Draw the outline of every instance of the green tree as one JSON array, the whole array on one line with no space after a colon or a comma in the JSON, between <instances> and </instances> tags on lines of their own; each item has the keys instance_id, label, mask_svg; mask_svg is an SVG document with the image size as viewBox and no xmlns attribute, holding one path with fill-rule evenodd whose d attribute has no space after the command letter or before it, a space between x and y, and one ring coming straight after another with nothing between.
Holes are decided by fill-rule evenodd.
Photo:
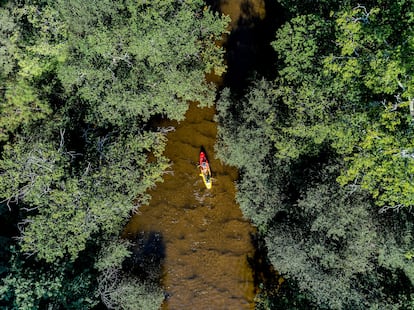
<instances>
[{"instance_id":1,"label":"green tree","mask_svg":"<svg viewBox=\"0 0 414 310\"><path fill-rule=\"evenodd\" d=\"M14 240L15 253L6 267L8 272L1 287L5 307L14 308L86 308L98 302L96 270L91 264L95 262L95 254L104 246L106 241L119 233L129 215L150 198L146 191L161 180L162 173L168 166L168 160L162 155L166 136L150 129L147 120L160 115L179 120L183 119L189 100L211 106L215 95L215 86L206 82L203 75L213 70L221 74L225 68L222 48L214 44L225 31L228 19L213 13L200 0L188 1L116 2L110 1L88 2L74 1L61 1L9 2L0 6L0 64L0 78L4 86L0 91L0 140L4 142L0 159L0 188L2 205L16 213L19 234ZM143 283L125 272L111 298L122 308L123 301L148 303L158 305L163 297L157 283ZM131 295L136 290L137 296Z\"/></svg>"},{"instance_id":2,"label":"green tree","mask_svg":"<svg viewBox=\"0 0 414 310\"><path fill-rule=\"evenodd\" d=\"M102 126L127 126L138 118L145 121L154 115L161 114L171 119L182 120L188 107L188 101L196 101L203 105L212 105L216 91L214 85L205 81L204 75L213 69L218 73L223 71L223 51L213 43L222 35L229 19L221 18L207 9L203 9L203 1L153 1L149 3L128 1L124 3L102 2L97 6L91 3L87 3L75 1L58 1L56 6L68 28L68 45L73 52L69 55L68 60L57 72L67 93L78 96L84 103L88 111L85 121Z\"/></svg>"},{"instance_id":3,"label":"green tree","mask_svg":"<svg viewBox=\"0 0 414 310\"><path fill-rule=\"evenodd\" d=\"M317 184L310 186L296 205L286 208L287 216L290 220L280 222L276 221L266 236L266 241L270 260L287 279L294 279L298 285L300 291L312 296L311 300L315 301L319 306L331 309L341 309L346 308L363 309L369 305L369 296L360 293L359 288L358 277L374 272L375 266L372 262L374 258L376 235L371 215L368 211L369 203L365 202L366 197L355 194L349 195L335 183L324 182L324 184Z\"/></svg>"},{"instance_id":4,"label":"green tree","mask_svg":"<svg viewBox=\"0 0 414 310\"><path fill-rule=\"evenodd\" d=\"M358 184L371 193L380 207L393 208L412 205L414 188L411 181L413 163L411 138L413 125L409 106L413 105L411 90L411 77L407 73L412 71L412 61L405 56L411 51L411 33L401 30L412 27L412 20L405 10L404 3L396 3L382 10L358 5L352 8L346 7L338 13L332 13L329 19L316 15L307 15L294 17L278 30L276 39L272 44L279 56L280 68L275 90L287 108L283 120L277 117L273 123L275 129L272 138L278 151L276 155L285 158L297 158L304 154L318 154L319 150L329 144L338 153L347 157L347 166L339 180L343 184ZM400 22L394 14L400 14L404 17ZM386 24L390 20L394 20L395 24Z\"/></svg>"},{"instance_id":5,"label":"green tree","mask_svg":"<svg viewBox=\"0 0 414 310\"><path fill-rule=\"evenodd\" d=\"M24 257L17 250L12 248L12 257L9 265L7 277L3 278L0 287L0 305L6 309L38 309L45 308L56 309L60 307L67 309L89 309L97 304L94 276L88 268L91 265L85 260L84 265L85 269L74 271L74 265L70 263L66 264L45 265L40 262L33 260L32 257Z\"/></svg>"},{"instance_id":6,"label":"green tree","mask_svg":"<svg viewBox=\"0 0 414 310\"><path fill-rule=\"evenodd\" d=\"M79 252L85 249L86 242L96 233L110 233L120 230L129 211L134 208L132 201L136 199L146 201L145 190L160 181L160 177L167 164L160 151L163 147L164 139L162 134L139 135L116 141L104 147L101 160L94 166L91 160L80 178L69 177L70 160L73 154L50 143L38 141L30 141L23 139L17 144L6 146L0 165L0 188L9 203L19 203L25 215L21 223L21 241L22 251L30 253L49 262L68 256L75 260ZM147 162L146 152L152 150L158 160L151 164Z\"/></svg>"},{"instance_id":7,"label":"green tree","mask_svg":"<svg viewBox=\"0 0 414 310\"><path fill-rule=\"evenodd\" d=\"M336 15L324 16L309 14L294 17L278 30L273 46L278 54L279 75L274 82L256 81L242 98L234 97L228 90L223 92L217 106L219 124L217 152L221 159L238 167L240 171L237 197L244 215L256 225L266 242L269 258L273 266L287 279L295 294L309 300L312 307L330 309L409 308L412 303L412 275L410 255L412 240L411 220L405 213L392 217L385 213L379 214L372 202L384 207L382 211L404 205L411 206L413 188L411 184L411 122L407 101L404 102L398 81L391 83L387 76L391 75L395 62L384 71L385 62L371 68L363 61L374 56L369 48L357 48L358 55L342 54L342 32ZM374 34L378 24L370 30L365 30L365 25L355 28L361 36L370 31ZM369 83L363 79L368 72L379 80ZM347 17L342 22L353 23L364 23ZM357 17L366 12L356 6ZM384 91L380 92L380 81L384 80ZM351 36L356 43L361 37ZM400 73L408 68L395 68ZM380 44L377 49L386 49Z\"/></svg>"},{"instance_id":8,"label":"green tree","mask_svg":"<svg viewBox=\"0 0 414 310\"><path fill-rule=\"evenodd\" d=\"M107 308L112 309L142 309L155 310L159 309L164 299L164 294L157 284L147 280L145 281L127 274L120 268L125 259L131 255L129 248L130 244L125 241L111 240L103 247L99 255L95 266L100 273L98 278L99 286L99 291L102 301Z\"/></svg>"},{"instance_id":9,"label":"green tree","mask_svg":"<svg viewBox=\"0 0 414 310\"><path fill-rule=\"evenodd\" d=\"M274 157L272 141L267 137L273 132L271 124L268 120L269 114L276 113L277 106L274 101L275 96L271 88L271 84L264 79L256 82L252 91L243 98L235 98L231 96L229 89L224 89L219 100L216 105L217 113L216 119L219 123L218 132L218 138L215 148L218 157L227 163L235 166L240 170L241 178L237 185L238 191L236 198L244 215L258 227L264 230L277 211L277 207L280 203L280 194L278 186L280 182L284 163ZM230 118L231 111L236 111L236 116Z\"/></svg>"},{"instance_id":10,"label":"green tree","mask_svg":"<svg viewBox=\"0 0 414 310\"><path fill-rule=\"evenodd\" d=\"M31 5L20 7L9 4L4 7L0 7L0 38L1 42L0 57L0 79L2 86L0 93L0 141L8 140L9 136L22 127L50 116L51 112L50 103L46 96L50 94L53 83L44 81L44 76L54 70L56 64L64 60L64 43L56 43L62 31L54 12L48 9L43 10ZM31 36L24 32L24 28L30 29L35 34Z\"/></svg>"},{"instance_id":11,"label":"green tree","mask_svg":"<svg viewBox=\"0 0 414 310\"><path fill-rule=\"evenodd\" d=\"M367 115L367 121L362 127L363 131L355 145L360 151L352 152L348 158L349 167L339 180L343 184L350 182L356 182L369 191L376 200L377 205L387 208L398 208L402 206L412 206L414 202L414 186L412 180L414 163L412 155L413 145L411 140L413 125L409 107L412 103L412 79L409 72L413 70L413 62L407 59L406 54L412 52L414 46L409 43L412 39L412 34L404 30L413 26L413 20L410 14L406 12L406 5L413 6L403 1L392 4L388 10L383 10L376 8L369 9L361 5L340 14L336 21L337 27L337 43L340 47L341 56L332 55L326 59L325 67L353 88L359 88L368 96ZM386 24L390 20L394 20L397 24Z\"/></svg>"}]
</instances>

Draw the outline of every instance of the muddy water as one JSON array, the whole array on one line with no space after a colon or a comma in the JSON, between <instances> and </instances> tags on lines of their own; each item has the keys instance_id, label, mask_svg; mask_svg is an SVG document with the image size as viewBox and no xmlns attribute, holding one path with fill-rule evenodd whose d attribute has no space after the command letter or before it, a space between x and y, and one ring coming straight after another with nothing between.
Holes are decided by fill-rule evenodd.
<instances>
[{"instance_id":1,"label":"muddy water","mask_svg":"<svg viewBox=\"0 0 414 310\"><path fill-rule=\"evenodd\" d=\"M254 252L249 235L254 230L244 219L234 200L235 191L234 182L238 172L229 167L224 166L214 157L213 148L216 137L216 125L213 121L214 109L201 109L192 104L184 122L176 126L176 131L168 134L168 143L164 154L172 160L172 174L165 175L164 182L160 184L150 193L152 197L150 205L140 209L140 213L132 219L127 228L129 232L136 233L140 231L159 232L165 243L165 257L163 285L170 296L166 303L164 309L253 309L254 290L252 273L246 258ZM195 163L202 145L205 149L212 168L213 178L213 187L210 191L205 188Z\"/></svg>"},{"instance_id":2,"label":"muddy water","mask_svg":"<svg viewBox=\"0 0 414 310\"><path fill-rule=\"evenodd\" d=\"M237 177L237 170L224 165L214 156L214 146L216 139L217 125L213 120L215 112L214 108L198 108L196 104L192 103L186 115L186 120L180 123L162 122L157 126L174 126L176 130L168 134L168 142L164 153L172 162L171 173L166 174L162 183L149 193L152 197L149 205L141 207L138 214L132 218L125 231L126 235L135 235L141 232L156 232L160 234L165 246L165 256L163 278L163 285L169 296L163 305L163 309L253 309L255 290L253 279L253 272L247 260L255 254L251 239L254 230L248 222L243 219L241 212L235 201L235 192L234 183ZM231 16L233 29L237 27L237 21L245 14L254 14L259 17L264 15L262 1L224 0L220 2L222 12ZM201 146L206 152L213 172L213 188L209 191L204 186L196 165Z\"/></svg>"}]
</instances>

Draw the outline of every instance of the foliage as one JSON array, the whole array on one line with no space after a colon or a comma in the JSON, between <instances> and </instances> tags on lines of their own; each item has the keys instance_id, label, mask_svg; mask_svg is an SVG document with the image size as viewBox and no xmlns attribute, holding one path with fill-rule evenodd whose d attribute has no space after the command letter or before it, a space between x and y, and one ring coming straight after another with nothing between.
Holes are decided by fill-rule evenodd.
<instances>
[{"instance_id":1,"label":"foliage","mask_svg":"<svg viewBox=\"0 0 414 310\"><path fill-rule=\"evenodd\" d=\"M340 52L348 61L332 56L327 59L326 67L334 72L349 85L354 88L358 87L365 90L370 96L369 124L364 125L364 135L360 135L360 139L357 144L361 151L353 153L348 159L350 167L340 179L342 184L349 182L356 181L371 193L379 206L398 208L402 206L412 206L414 202L412 178L413 172L413 159L411 155L413 147L411 136L413 123L408 108L413 97L411 90L412 80L408 72L412 71L413 63L406 58L406 53L411 53L414 47L406 42L411 40L412 34L405 31L406 27L412 27L413 19L405 14L407 9L402 3L393 4L388 12L379 8L368 9L363 6L358 6L344 13L336 20L337 26L337 44L341 47ZM407 17L400 20L398 26L382 26L395 14L400 14ZM381 103L374 101L378 97L382 99Z\"/></svg>"},{"instance_id":2,"label":"foliage","mask_svg":"<svg viewBox=\"0 0 414 310\"><path fill-rule=\"evenodd\" d=\"M8 139L10 134L19 129L20 127L41 119L44 119L50 115L51 110L49 101L43 96L48 90L46 85L41 85L39 81L43 75L47 74L61 57L58 50L50 50L44 42L46 36L51 32L48 28L42 33L42 37L36 38L39 42L37 46L33 41L28 39L22 28L25 20L32 20L35 14L33 5L25 8L13 7L9 5L4 7L0 7L0 38L1 42L0 57L0 81L2 81L2 88L0 92L0 141L4 141ZM49 23L51 19L47 15L41 20L33 21L32 27L40 27L40 24ZM43 58L47 58L47 62L39 57L39 53Z\"/></svg>"},{"instance_id":3,"label":"foliage","mask_svg":"<svg viewBox=\"0 0 414 310\"><path fill-rule=\"evenodd\" d=\"M127 126L138 117L146 122L152 115L162 114L171 119L182 120L188 107L188 101L197 101L203 105L210 105L214 99L214 86L205 82L204 75L212 69L221 72L223 54L222 49L214 45L214 40L219 39L228 21L220 18L207 9L202 10L202 1L154 1L150 3L130 1L123 2L101 1L97 8L93 2L86 4L82 1L57 1L57 9L68 26L68 45L72 51L64 65L59 68L58 75L66 92L78 96L85 104L89 111L85 121L102 126Z\"/></svg>"},{"instance_id":4,"label":"foliage","mask_svg":"<svg viewBox=\"0 0 414 310\"><path fill-rule=\"evenodd\" d=\"M20 257L16 250L12 249L13 253L8 274L3 280L0 290L0 294L2 297L2 302L8 302L2 306L6 308L22 309L58 308L60 304L66 309L89 309L97 304L96 299L96 292L94 292L94 282L91 274L86 268L80 272L74 272L72 264L62 265L50 265L46 266L38 263L29 258Z\"/></svg>"},{"instance_id":5,"label":"foliage","mask_svg":"<svg viewBox=\"0 0 414 310\"><path fill-rule=\"evenodd\" d=\"M318 184L308 190L303 198L298 201L297 207L286 210L289 221L276 222L267 234L266 239L269 251L269 256L272 262L288 279L292 277L297 281L300 291L310 293L318 305L333 309L341 309L346 304L358 307L368 306L367 297L359 293L357 280L359 275L373 273L375 266L371 263L375 253L374 241L376 236L372 220L363 197L359 197L355 194L347 195L335 185ZM307 226L302 224L302 218L307 218Z\"/></svg>"},{"instance_id":6,"label":"foliage","mask_svg":"<svg viewBox=\"0 0 414 310\"><path fill-rule=\"evenodd\" d=\"M159 309L164 299L164 294L157 284L149 281L143 281L128 275L122 271L120 266L131 253L128 249L130 245L126 242L120 242L116 240L111 240L102 249L95 267L100 271L100 275L98 279L99 283L99 290L102 301L108 309Z\"/></svg>"},{"instance_id":7,"label":"foliage","mask_svg":"<svg viewBox=\"0 0 414 310\"><path fill-rule=\"evenodd\" d=\"M0 3L0 80L3 86L0 90L0 139L1 143L0 170L1 208L16 215L8 226L16 228L17 237L4 241L5 246L14 245L14 252L0 253L11 261L1 265L2 287L2 308L88 308L97 303L97 268L104 275L102 264L110 264L95 257L107 241L119 233L129 215L150 198L146 191L160 181L169 161L162 155L165 144L165 135L151 130L148 122L152 117L161 115L182 121L190 101L199 101L201 105L211 105L215 95L215 86L206 82L204 76L206 72L224 73L223 49L215 44L225 31L229 19L210 11L201 0L181 1L70 1L21 1ZM159 305L163 298L157 283L143 282L124 271L111 297L120 308L131 308L131 304ZM106 249L112 251L114 267L117 271L128 253L119 250L122 244Z\"/></svg>"},{"instance_id":8,"label":"foliage","mask_svg":"<svg viewBox=\"0 0 414 310\"><path fill-rule=\"evenodd\" d=\"M263 81L254 84L244 98L233 98L227 89L223 93L217 106L219 126L218 155L229 164L236 164L241 171L238 183L237 199L245 216L257 226L266 243L269 259L273 265L296 291L284 290L284 296L276 295L276 300L281 298L294 309L294 303L316 308L337 309L395 308L408 307L411 299L412 279L412 262L404 256L413 246L411 218L400 215L384 217L378 213L367 193L360 186L343 187L335 180L344 166L343 157L322 143L309 154L302 154L289 160L278 158L279 150L273 147L271 139L276 134L274 124L283 125L286 110L277 96L277 84ZM266 308L282 304L270 297L262 297L260 306Z\"/></svg>"},{"instance_id":9,"label":"foliage","mask_svg":"<svg viewBox=\"0 0 414 310\"><path fill-rule=\"evenodd\" d=\"M0 188L10 203L19 203L26 206L21 209L27 213L22 224L21 246L24 252L32 253L49 262L68 256L73 260L77 258L79 252L85 249L86 242L96 233L111 233L120 229L124 218L133 207L132 203L133 199L145 199L144 191L160 179L161 172L166 168L166 162L159 152L163 147L163 139L161 134L148 134L127 137L124 141L120 139L103 148L99 165L93 165L91 160L86 170L80 178L69 178L69 166L71 154L46 142L22 140L11 147L6 146L0 166ZM158 160L153 164L148 164L146 152L153 150ZM147 174L151 177L144 178Z\"/></svg>"},{"instance_id":10,"label":"foliage","mask_svg":"<svg viewBox=\"0 0 414 310\"><path fill-rule=\"evenodd\" d=\"M284 171L282 162L275 159L272 152L272 142L267 138L272 129L270 123L266 121L269 115L275 111L273 104L274 95L270 90L270 84L264 80L256 81L255 88L246 97L239 100L231 97L228 89L224 89L216 106L217 112L216 120L221 124L218 129L218 140L215 148L218 157L228 163L236 166L240 171L241 179L237 186L238 188L237 200L245 216L261 229L265 229L269 220L274 216L277 210L277 205L281 198L277 186L281 182L279 172ZM233 118L228 115L233 112L237 115ZM238 105L233 104L236 99Z\"/></svg>"},{"instance_id":11,"label":"foliage","mask_svg":"<svg viewBox=\"0 0 414 310\"><path fill-rule=\"evenodd\" d=\"M412 263L410 254L413 247L412 217L409 215L414 191L412 180L412 118L408 107L412 98L410 91L412 63L406 56L411 50L411 34L404 29L411 29L411 19L402 8L411 4L403 2L369 8L359 5L351 8L345 4L332 14L320 14L321 6L302 14L300 10L276 32L276 39L272 44L278 55L278 77L270 82L256 80L242 98L235 97L225 89L217 106L219 124L217 150L221 159L241 170L237 198L244 215L256 225L266 242L269 258L273 265L296 291L292 302L309 302L309 306L325 309L395 309L412 307ZM261 302L263 307L274 305L270 297ZM388 209L401 210L396 214L390 214ZM394 20L389 26L381 27L389 20ZM398 21L397 14L404 17L402 21ZM380 206L380 215L375 205Z\"/></svg>"},{"instance_id":12,"label":"foliage","mask_svg":"<svg viewBox=\"0 0 414 310\"><path fill-rule=\"evenodd\" d=\"M393 4L389 10L376 8L369 9L361 5L330 14L332 19L314 15L300 15L293 18L278 30L276 40L272 44L278 53L281 63L280 76L277 80L276 91L282 99L288 110L282 122L277 119L274 123L275 130L272 137L280 157L296 158L304 154L317 154L327 143L337 152L346 156L347 167L338 180L343 184L354 183L369 191L379 206L397 208L403 206L412 206L413 198L412 169L413 165L412 150L412 120L408 108L412 100L410 71L412 70L412 62L407 60L406 53L411 53L411 33L400 30L411 27L412 19L408 16L397 25L383 27L386 20L396 18L394 14L406 14L402 4Z\"/></svg>"}]
</instances>

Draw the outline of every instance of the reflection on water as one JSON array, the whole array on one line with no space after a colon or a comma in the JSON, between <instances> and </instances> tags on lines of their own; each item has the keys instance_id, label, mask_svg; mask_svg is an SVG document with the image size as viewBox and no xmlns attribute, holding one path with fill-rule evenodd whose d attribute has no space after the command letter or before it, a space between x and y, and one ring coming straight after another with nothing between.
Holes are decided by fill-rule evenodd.
<instances>
[{"instance_id":1,"label":"reflection on water","mask_svg":"<svg viewBox=\"0 0 414 310\"><path fill-rule=\"evenodd\" d=\"M241 211L235 201L235 190L234 183L237 177L237 171L231 167L225 166L215 158L213 151L216 138L217 126L213 119L215 113L214 108L199 108L192 102L183 122L179 123L166 122L157 126L174 126L176 130L168 134L168 141L164 155L172 161L171 174L164 175L164 181L149 193L152 197L150 204L139 209L139 213L131 219L123 234L132 238L150 232L156 232L162 238L164 257L163 285L169 297L164 304L164 309L253 309L255 289L252 272L247 259L255 255L251 240L254 230L248 222L243 219ZM263 18L265 14L263 0L250 1L244 0L206 1L211 4L219 5L222 12L231 16L233 20L231 26L234 30L240 20L250 17ZM204 148L209 159L213 176L213 187L210 191L206 189L200 176L197 166L200 147Z\"/></svg>"},{"instance_id":2,"label":"reflection on water","mask_svg":"<svg viewBox=\"0 0 414 310\"><path fill-rule=\"evenodd\" d=\"M240 21L246 21L250 22L256 19L264 19L266 14L265 5L265 0L258 0L254 1L248 0L219 0L220 11L224 14L229 15L231 19L231 23L230 26L232 30L236 29Z\"/></svg>"}]
</instances>

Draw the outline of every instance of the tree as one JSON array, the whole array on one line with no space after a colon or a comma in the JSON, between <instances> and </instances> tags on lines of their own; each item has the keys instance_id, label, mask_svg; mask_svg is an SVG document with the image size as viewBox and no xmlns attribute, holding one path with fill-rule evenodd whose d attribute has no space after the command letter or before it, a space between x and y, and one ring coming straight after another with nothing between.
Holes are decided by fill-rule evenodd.
<instances>
[{"instance_id":1,"label":"tree","mask_svg":"<svg viewBox=\"0 0 414 310\"><path fill-rule=\"evenodd\" d=\"M341 309L349 307L358 308L366 308L370 302L369 296L360 293L358 279L362 275L369 274L375 272L375 266L372 262L375 255L375 241L376 235L371 215L368 211L369 207L365 197L355 193L350 195L333 183L324 182L323 184L312 184L295 206L286 207L286 220L276 221L265 237L270 259L272 263L285 278L295 280L299 287L300 292L310 295L312 300L322 308Z\"/></svg>"},{"instance_id":2,"label":"tree","mask_svg":"<svg viewBox=\"0 0 414 310\"><path fill-rule=\"evenodd\" d=\"M407 60L406 53L410 53L410 34L402 30L411 27L411 20L409 16L397 23L396 14L406 15L401 2L383 10L376 8L369 9L361 5L350 9L346 6L338 13L331 13L335 21L316 15L307 15L294 17L278 30L276 39L272 44L278 53L281 64L275 90L287 108L283 121L276 120L273 124L275 129L272 137L278 150L277 155L283 158L297 158L303 154L316 154L327 145L346 158L348 165L338 180L343 184L358 184L371 193L380 207L394 208L413 205L412 165L412 123L409 108L413 97L411 93L411 78L406 74L412 70L412 62ZM396 24L381 27L390 19L395 20ZM398 36L401 31L404 37ZM336 45L331 44L334 39Z\"/></svg>"},{"instance_id":3,"label":"tree","mask_svg":"<svg viewBox=\"0 0 414 310\"><path fill-rule=\"evenodd\" d=\"M362 20L366 11L361 7L350 9L345 5L341 14L349 10L355 15L347 15L341 20L333 13L330 17L313 14L295 16L278 30L273 46L278 54L279 76L272 82L254 82L243 97L236 97L227 90L223 92L217 107L219 124L217 149L220 158L240 169L237 198L245 216L258 226L261 236L266 242L269 260L288 282L295 295L308 300L312 307L325 309L408 308L412 306L412 272L411 263L412 233L409 209L393 216L383 212L389 207L411 206L413 187L411 183L411 119L398 82L394 78L406 70L408 62L396 61L395 55L381 62L369 62L377 56L371 51L373 46L386 53L390 47L372 36L382 36L374 9L370 12L368 26ZM344 52L345 42L356 46L352 51ZM383 206L380 215L374 204Z\"/></svg>"},{"instance_id":4,"label":"tree","mask_svg":"<svg viewBox=\"0 0 414 310\"><path fill-rule=\"evenodd\" d=\"M237 185L238 193L236 198L244 215L260 229L264 230L277 211L277 207L280 202L280 194L277 186L282 182L279 173L283 171L283 162L274 158L272 142L268 137L273 131L271 124L268 120L270 115L276 115L278 106L274 103L275 97L270 83L265 80L261 80L256 82L251 92L243 98L235 98L231 96L229 89L224 89L216 106L217 112L216 119L219 123L218 132L218 139L215 147L217 155L221 160L238 168L242 177ZM229 118L233 110L235 115Z\"/></svg>"},{"instance_id":5,"label":"tree","mask_svg":"<svg viewBox=\"0 0 414 310\"><path fill-rule=\"evenodd\" d=\"M93 275L90 271L90 262L85 261L82 269L74 270L74 264L65 264L45 265L27 257L22 257L17 248L12 248L12 257L9 266L7 276L3 278L0 287L0 292L1 298L0 305L7 309L24 309L57 308L62 307L66 309L89 309L97 304L96 298L95 285Z\"/></svg>"},{"instance_id":6,"label":"tree","mask_svg":"<svg viewBox=\"0 0 414 310\"><path fill-rule=\"evenodd\" d=\"M49 74L59 62L63 61L62 52L63 43L53 45L47 42L58 39L55 37L60 35L59 25L55 19L54 13L50 10L36 11L36 6L14 7L10 4L0 8L0 16L1 22L0 30L2 47L0 51L0 61L2 65L0 71L0 80L3 86L0 92L0 141L6 141L17 129L50 116L51 112L50 103L46 96L50 94L50 89L52 84L49 80L47 86L43 80L45 75ZM32 37L22 31L24 27L31 28L36 35ZM53 36L51 28L58 34ZM42 31L36 31L43 26Z\"/></svg>"},{"instance_id":7,"label":"tree","mask_svg":"<svg viewBox=\"0 0 414 310\"><path fill-rule=\"evenodd\" d=\"M160 152L163 147L164 140L161 134L147 134L141 136L129 137L104 147L99 164L92 165L92 157L84 173L80 178L69 178L69 167L72 154L49 143L38 141L30 141L22 139L12 147L6 146L0 166L0 187L9 203L18 203L25 214L21 223L21 245L24 252L35 254L39 258L51 262L69 255L72 260L76 259L79 252L85 249L86 242L96 233L111 233L120 229L129 211L134 208L131 202L135 199L145 200L145 190L159 180L166 163ZM152 164L147 164L147 157L144 152L152 149L159 160Z\"/></svg>"},{"instance_id":8,"label":"tree","mask_svg":"<svg viewBox=\"0 0 414 310\"><path fill-rule=\"evenodd\" d=\"M382 26L391 19L396 19L395 13L404 17L406 13L405 3L394 3L387 11L376 8L369 9L364 6L359 5L351 10L343 12L337 19L337 43L341 48L341 57L332 56L327 59L326 67L352 87L362 89L369 99L371 107L367 108L367 121L363 126L363 133L355 145L361 151L353 152L348 156L349 167L339 179L342 184L354 182L359 184L373 195L378 205L387 208L398 208L402 206L411 207L414 202L414 186L411 182L414 164L412 154L413 145L411 139L413 125L409 111L409 106L413 96L411 89L412 80L408 73L413 70L413 63L407 60L406 55L414 47L407 43L413 35L403 30L412 26L412 18L408 16L398 20L398 24Z\"/></svg>"},{"instance_id":9,"label":"tree","mask_svg":"<svg viewBox=\"0 0 414 310\"><path fill-rule=\"evenodd\" d=\"M69 47L73 51L66 62L57 72L67 93L78 96L88 110L87 122L103 126L127 126L138 119L145 121L154 115L161 114L171 119L182 120L188 107L188 101L196 101L203 105L210 105L214 100L214 86L205 81L204 75L213 69L218 72L223 72L222 58L224 52L213 43L220 38L227 24L228 20L212 13L207 8L202 10L202 1L153 1L149 4L128 1L124 3L102 2L97 8L90 3L91 9L84 10L85 2L73 1L57 1L57 8L65 22L69 25Z\"/></svg>"},{"instance_id":10,"label":"tree","mask_svg":"<svg viewBox=\"0 0 414 310\"><path fill-rule=\"evenodd\" d=\"M96 267L100 273L98 280L99 284L99 292L103 303L109 309L152 309L156 310L159 309L164 299L164 294L157 284L147 280L143 280L125 273L121 268L122 264L131 254L129 249L131 245L124 241L110 240L107 245L103 247L96 263Z\"/></svg>"},{"instance_id":11,"label":"tree","mask_svg":"<svg viewBox=\"0 0 414 310\"><path fill-rule=\"evenodd\" d=\"M200 0L188 1L116 2L110 1L88 2L72 1L39 1L2 4L0 10L1 47L0 52L0 78L5 88L0 90L0 140L4 142L0 159L0 200L15 213L19 235L11 242L16 250L7 266L9 273L4 277L1 290L6 296L5 307L39 308L43 307L84 308L97 303L96 269L89 265L95 262L95 255L107 240L118 234L129 215L150 199L146 191L160 181L169 161L162 155L166 136L149 128L148 122L152 117L161 115L176 119L183 119L189 100L211 106L215 95L215 86L206 82L203 75L212 70L224 72L223 50L214 44L225 31L228 19L213 13ZM158 283L144 283L125 273L118 289L113 291L113 299L121 303L129 298L133 302L153 300L159 306L161 295ZM129 296L136 288L139 296ZM68 290L67 295L59 290ZM83 262L87 256L89 264Z\"/></svg>"}]
</instances>

